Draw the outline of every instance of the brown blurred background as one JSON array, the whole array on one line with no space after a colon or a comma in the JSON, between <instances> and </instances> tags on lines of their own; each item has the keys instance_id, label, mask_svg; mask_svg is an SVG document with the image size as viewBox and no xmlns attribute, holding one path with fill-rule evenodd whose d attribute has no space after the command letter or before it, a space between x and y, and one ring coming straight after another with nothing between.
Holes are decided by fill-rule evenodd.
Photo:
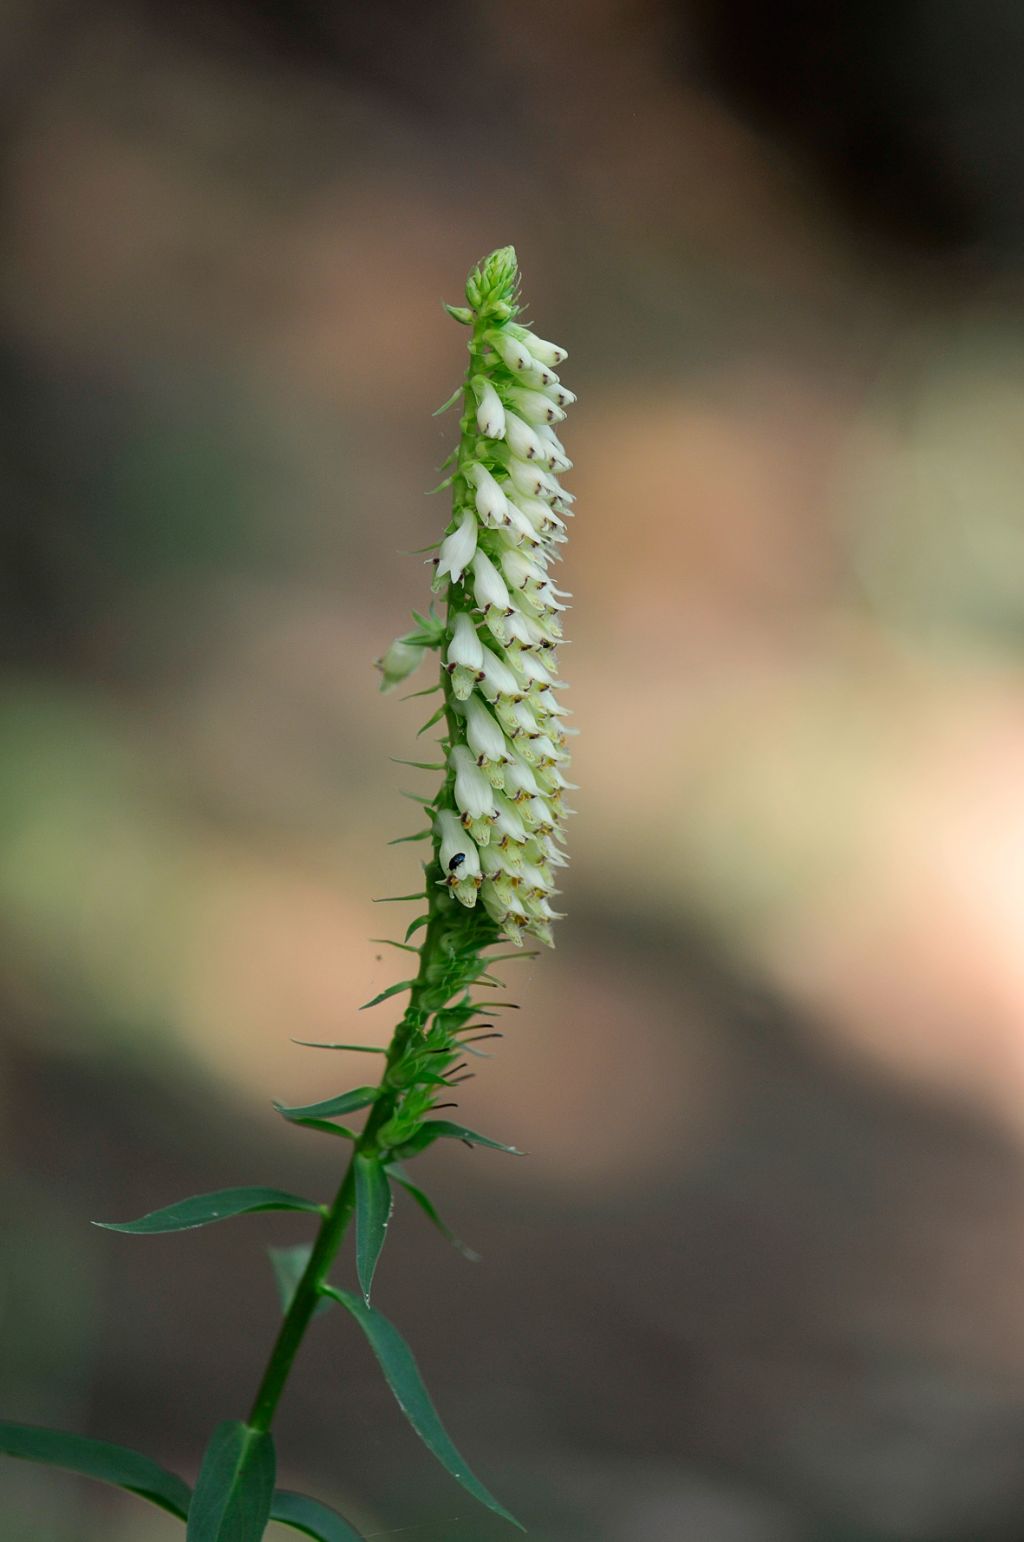
<instances>
[{"instance_id":1,"label":"brown blurred background","mask_svg":"<svg viewBox=\"0 0 1024 1542\"><path fill-rule=\"evenodd\" d=\"M578 405L565 429L579 511L564 581L577 594L565 664L579 727L573 857L557 954L513 969L516 1024L460 1103L465 1121L530 1149L522 1162L460 1148L423 1157L418 1174L485 1262L467 1266L405 1206L381 1263L380 1303L411 1339L455 1439L541 1542L1007 1542L1024 1537L1024 296L1024 11L1002 0L561 0L561 4L314 0L9 0L0 13L4 218L0 240L0 466L4 482L0 789L3 1213L0 1301L3 1413L139 1445L191 1477L210 1426L247 1408L278 1314L263 1245L305 1237L302 1218L255 1218L180 1237L129 1239L89 1229L204 1189L263 1181L327 1196L340 1152L274 1118L269 1100L312 1101L359 1079L365 1066L294 1047L290 1038L389 1033L387 1009L358 1018L357 1004L396 974L373 937L397 917L370 896L413 888L418 849L383 844L416 824L398 793L420 711L379 697L371 662L427 595L418 548L438 535L445 500L425 498L455 425L430 413L460 379L464 337L439 309L480 254L514 241L538 330L567 344ZM368 1535L420 1542L497 1542L510 1532L471 1504L414 1441L350 1323L317 1324L281 1412L282 1475L343 1507ZM172 1542L179 1525L115 1493L5 1462L1 1542Z\"/></svg>"}]
</instances>

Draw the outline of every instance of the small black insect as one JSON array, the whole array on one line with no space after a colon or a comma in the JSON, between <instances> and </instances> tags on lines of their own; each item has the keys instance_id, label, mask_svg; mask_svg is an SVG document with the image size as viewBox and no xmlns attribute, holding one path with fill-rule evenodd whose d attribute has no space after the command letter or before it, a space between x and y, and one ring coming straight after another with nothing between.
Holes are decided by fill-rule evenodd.
<instances>
[{"instance_id":1,"label":"small black insect","mask_svg":"<svg viewBox=\"0 0 1024 1542\"><path fill-rule=\"evenodd\" d=\"M465 862L466 858L465 853L456 853L450 860L448 864L449 871L453 872Z\"/></svg>"}]
</instances>

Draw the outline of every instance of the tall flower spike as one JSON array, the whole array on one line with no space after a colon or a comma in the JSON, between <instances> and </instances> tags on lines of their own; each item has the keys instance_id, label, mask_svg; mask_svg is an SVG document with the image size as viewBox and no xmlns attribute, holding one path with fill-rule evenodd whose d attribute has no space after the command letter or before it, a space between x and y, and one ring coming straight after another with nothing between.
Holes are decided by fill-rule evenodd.
<instances>
[{"instance_id":1,"label":"tall flower spike","mask_svg":"<svg viewBox=\"0 0 1024 1542\"><path fill-rule=\"evenodd\" d=\"M557 655L563 601L551 581L550 564L561 557L571 499L558 480L570 464L555 429L575 399L555 374L567 351L518 323L518 272L514 250L509 246L493 252L470 273L466 288L467 307L445 307L456 320L471 329L458 444L452 474L452 514L436 559L433 587L446 598L447 614L441 648L446 779L434 806L434 881L460 901L466 925L495 928L518 945L525 933L551 943L553 872L566 861L560 849L566 742ZM391 662L390 676L406 666L405 656Z\"/></svg>"}]
</instances>

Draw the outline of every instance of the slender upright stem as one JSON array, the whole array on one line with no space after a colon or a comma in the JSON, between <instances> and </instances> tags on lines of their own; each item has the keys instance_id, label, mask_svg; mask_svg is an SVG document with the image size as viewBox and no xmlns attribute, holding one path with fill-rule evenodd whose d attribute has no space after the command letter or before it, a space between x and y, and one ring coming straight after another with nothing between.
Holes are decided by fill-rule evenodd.
<instances>
[{"instance_id":1,"label":"slender upright stem","mask_svg":"<svg viewBox=\"0 0 1024 1542\"><path fill-rule=\"evenodd\" d=\"M438 983L444 973L446 920L455 903L443 886L427 881L427 896L429 917L408 1007L392 1036L378 1094L355 1146L333 1203L322 1220L311 1254L284 1318L247 1420L252 1429L269 1430L293 1363L322 1294L322 1289L355 1209L356 1157L375 1152L377 1133L394 1114L401 1093L389 1076L404 1054L412 1035L423 1031L430 1014L444 1006L450 992ZM449 675L443 662L456 608L456 586L449 584L446 600L445 642L441 649L440 685L444 695L444 715L449 743L455 738L457 709ZM473 422L473 399L470 381L483 337L482 324L474 325L464 393L456 474L462 471ZM453 807L453 774L449 768L435 804L438 808ZM433 865L437 863L439 840L433 835Z\"/></svg>"},{"instance_id":2,"label":"slender upright stem","mask_svg":"<svg viewBox=\"0 0 1024 1542\"><path fill-rule=\"evenodd\" d=\"M430 917L408 1009L393 1035L378 1094L362 1132L357 1141L332 1205L323 1218L311 1254L286 1313L251 1408L248 1423L255 1430L269 1429L297 1352L319 1302L326 1277L335 1258L355 1208L355 1161L358 1154L373 1150L376 1133L393 1114L399 1093L388 1086L388 1073L401 1055L410 1034L419 1030L425 1017L424 1001L437 955L442 913L434 897L430 895Z\"/></svg>"}]
</instances>

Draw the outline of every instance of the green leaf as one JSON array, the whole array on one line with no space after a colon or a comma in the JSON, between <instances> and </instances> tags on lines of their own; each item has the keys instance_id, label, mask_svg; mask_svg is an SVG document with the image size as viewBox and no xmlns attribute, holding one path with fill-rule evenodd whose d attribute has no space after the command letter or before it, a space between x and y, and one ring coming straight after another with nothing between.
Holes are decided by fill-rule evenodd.
<instances>
[{"instance_id":1,"label":"green leaf","mask_svg":"<svg viewBox=\"0 0 1024 1542\"><path fill-rule=\"evenodd\" d=\"M410 693L399 699L402 702L434 694L443 688L439 682L420 690Z\"/></svg>"},{"instance_id":2,"label":"green leaf","mask_svg":"<svg viewBox=\"0 0 1024 1542\"><path fill-rule=\"evenodd\" d=\"M389 1176L401 1185L434 1225L452 1246L471 1262L481 1262L480 1255L461 1241L442 1219L433 1203L427 1194L410 1180L396 1164L389 1164L388 1169Z\"/></svg>"},{"instance_id":3,"label":"green leaf","mask_svg":"<svg viewBox=\"0 0 1024 1542\"><path fill-rule=\"evenodd\" d=\"M431 829L426 829L402 837L390 839L387 843L388 846L393 846L401 844L415 843L430 839L433 833Z\"/></svg>"},{"instance_id":4,"label":"green leaf","mask_svg":"<svg viewBox=\"0 0 1024 1542\"><path fill-rule=\"evenodd\" d=\"M465 387L460 384L444 404L434 411L432 416L436 417L441 415L451 407L463 394ZM453 307L442 302L444 309L456 319L461 321L465 308Z\"/></svg>"},{"instance_id":5,"label":"green leaf","mask_svg":"<svg viewBox=\"0 0 1024 1542\"><path fill-rule=\"evenodd\" d=\"M11 1423L0 1423L0 1454L58 1467L132 1492L181 1519L187 1517L192 1492L183 1480L142 1454L121 1446L70 1433Z\"/></svg>"},{"instance_id":6,"label":"green leaf","mask_svg":"<svg viewBox=\"0 0 1024 1542\"><path fill-rule=\"evenodd\" d=\"M269 1432L255 1430L240 1421L226 1421L217 1426L207 1446L188 1517L187 1542L260 1542L270 1517L275 1475L275 1458L272 1438Z\"/></svg>"},{"instance_id":7,"label":"green leaf","mask_svg":"<svg viewBox=\"0 0 1024 1542\"><path fill-rule=\"evenodd\" d=\"M419 947L387 938L370 938L369 941L382 945L386 945L396 949L414 954L419 955L420 951ZM380 1053L387 1053L381 1049Z\"/></svg>"},{"instance_id":8,"label":"green leaf","mask_svg":"<svg viewBox=\"0 0 1024 1542\"><path fill-rule=\"evenodd\" d=\"M359 1010L365 1010L371 1008L396 995L412 987L416 983L414 979L408 979L396 983L390 986L360 1007Z\"/></svg>"},{"instance_id":9,"label":"green leaf","mask_svg":"<svg viewBox=\"0 0 1024 1542\"><path fill-rule=\"evenodd\" d=\"M311 1119L330 1118L334 1116L358 1110L371 1104L378 1096L379 1088L370 1086L363 1086L338 1096L308 1105L298 1106L287 1106L274 1102L273 1106L285 1119L295 1122Z\"/></svg>"},{"instance_id":10,"label":"green leaf","mask_svg":"<svg viewBox=\"0 0 1024 1542\"><path fill-rule=\"evenodd\" d=\"M334 1050L346 1050L356 1052L362 1052L378 1054L386 1054L388 1050L379 1046L371 1046L347 1043L318 1041L308 1041L292 1040L296 1044L303 1047L313 1047ZM388 939L369 939L378 942L385 941ZM419 951L415 949L411 951Z\"/></svg>"},{"instance_id":11,"label":"green leaf","mask_svg":"<svg viewBox=\"0 0 1024 1542\"><path fill-rule=\"evenodd\" d=\"M410 1138L401 1145L400 1151L403 1156L417 1154L439 1138L448 1138L461 1140L467 1143L518 1155L525 1155L523 1151L513 1146L503 1144L464 1127L446 1120L429 1120L422 1124Z\"/></svg>"},{"instance_id":12,"label":"green leaf","mask_svg":"<svg viewBox=\"0 0 1024 1542\"><path fill-rule=\"evenodd\" d=\"M404 1413L426 1446L457 1481L482 1504L520 1529L525 1529L494 1497L470 1470L445 1430L424 1384L411 1351L392 1323L373 1308L366 1306L360 1297L333 1287L325 1287L325 1292L341 1302L356 1319L369 1341L389 1385Z\"/></svg>"},{"instance_id":13,"label":"green leaf","mask_svg":"<svg viewBox=\"0 0 1024 1542\"><path fill-rule=\"evenodd\" d=\"M274 1492L270 1520L289 1526L310 1536L317 1542L363 1542L362 1534L358 1532L336 1511L316 1500L294 1492L279 1489Z\"/></svg>"},{"instance_id":14,"label":"green leaf","mask_svg":"<svg viewBox=\"0 0 1024 1542\"><path fill-rule=\"evenodd\" d=\"M444 703L443 703L422 726L417 730L416 737L419 737L440 721L445 715L446 708Z\"/></svg>"},{"instance_id":15,"label":"green leaf","mask_svg":"<svg viewBox=\"0 0 1024 1542\"><path fill-rule=\"evenodd\" d=\"M297 1126L328 1134L354 1142L358 1140L358 1135L356 1131L347 1126L324 1119L312 1118L298 1118L289 1120Z\"/></svg>"},{"instance_id":16,"label":"green leaf","mask_svg":"<svg viewBox=\"0 0 1024 1542\"><path fill-rule=\"evenodd\" d=\"M373 1278L385 1238L393 1207L393 1202L387 1175L379 1158L357 1154L355 1160L356 1228L356 1254L358 1279L367 1305L369 1305Z\"/></svg>"},{"instance_id":17,"label":"green leaf","mask_svg":"<svg viewBox=\"0 0 1024 1542\"><path fill-rule=\"evenodd\" d=\"M429 922L430 918L428 913L418 917L411 922L407 928L405 935L405 941L408 942L410 937Z\"/></svg>"},{"instance_id":18,"label":"green leaf","mask_svg":"<svg viewBox=\"0 0 1024 1542\"><path fill-rule=\"evenodd\" d=\"M126 1223L92 1223L103 1229L137 1235L158 1234L193 1229L246 1213L275 1210L322 1212L324 1207L316 1202L277 1189L257 1187L240 1187L191 1197Z\"/></svg>"},{"instance_id":19,"label":"green leaf","mask_svg":"<svg viewBox=\"0 0 1024 1542\"><path fill-rule=\"evenodd\" d=\"M423 899L427 896L421 891L416 893L403 896L393 896L376 898L372 899L371 903L396 903Z\"/></svg>"},{"instance_id":20,"label":"green leaf","mask_svg":"<svg viewBox=\"0 0 1024 1542\"><path fill-rule=\"evenodd\" d=\"M421 762L405 759L398 757L389 757L393 762L413 768L429 771L442 771L446 770L446 766L444 762Z\"/></svg>"},{"instance_id":21,"label":"green leaf","mask_svg":"<svg viewBox=\"0 0 1024 1542\"><path fill-rule=\"evenodd\" d=\"M282 1307L282 1313L286 1314L290 1307L300 1280L308 1264L312 1251L312 1244L300 1244L292 1247L269 1247L268 1252ZM325 1297L316 1305L316 1315L329 1310L333 1303Z\"/></svg>"}]
</instances>

